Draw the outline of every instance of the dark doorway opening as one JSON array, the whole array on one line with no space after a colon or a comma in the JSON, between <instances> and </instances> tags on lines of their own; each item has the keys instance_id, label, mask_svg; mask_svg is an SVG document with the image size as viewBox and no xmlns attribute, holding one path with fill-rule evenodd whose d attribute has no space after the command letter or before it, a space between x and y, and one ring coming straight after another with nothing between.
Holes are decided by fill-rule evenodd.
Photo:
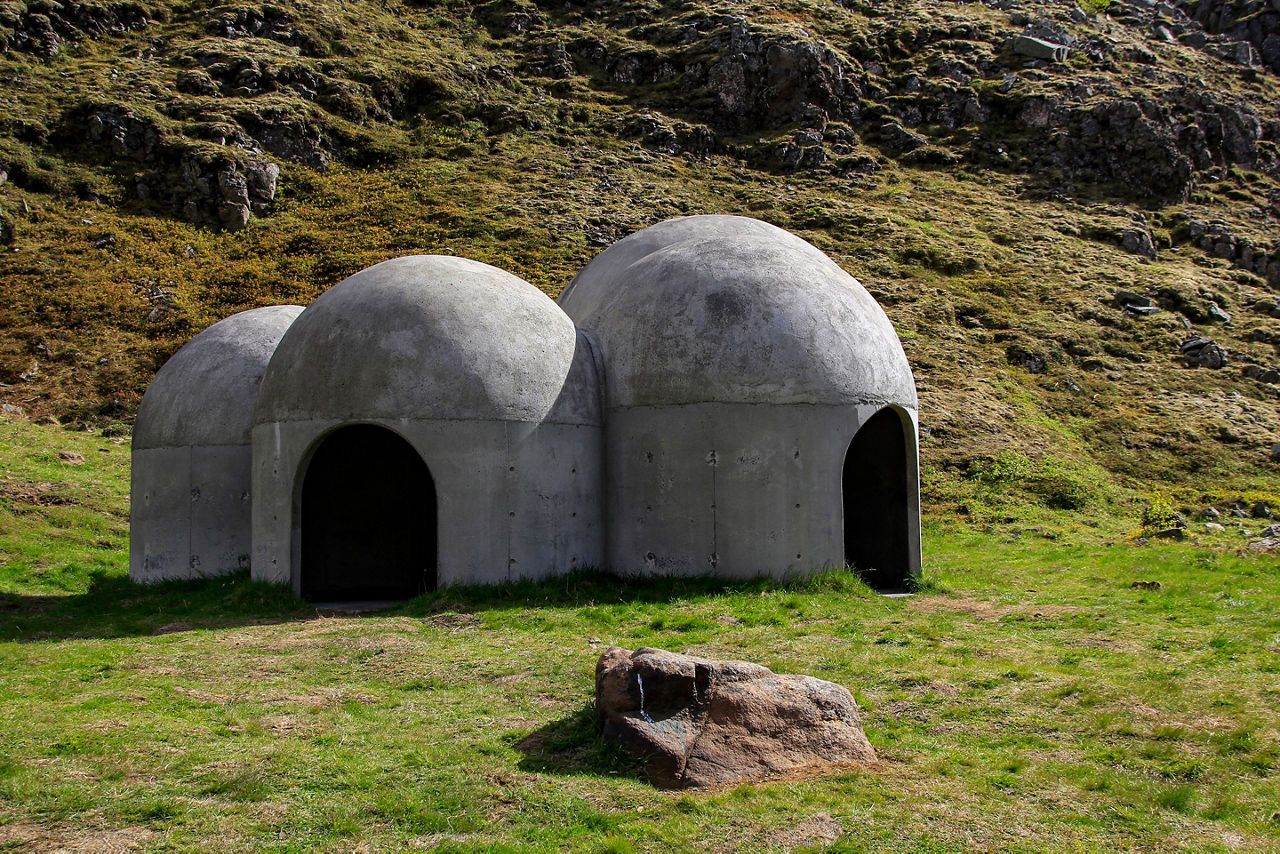
<instances>
[{"instance_id":1,"label":"dark doorway opening","mask_svg":"<svg viewBox=\"0 0 1280 854\"><path fill-rule=\"evenodd\" d=\"M846 563L856 568L869 585L881 592L901 592L910 588L910 563L906 443L902 418L895 410L885 407L861 426L848 448L843 469L843 495Z\"/></svg>"},{"instance_id":2,"label":"dark doorway opening","mask_svg":"<svg viewBox=\"0 0 1280 854\"><path fill-rule=\"evenodd\" d=\"M339 429L325 438L311 459L304 478L301 499L301 597L311 601L333 602L358 600L379 601L408 599L436 588L437 512L434 484L428 467L408 442L386 428L370 425L356 425Z\"/></svg>"}]
</instances>

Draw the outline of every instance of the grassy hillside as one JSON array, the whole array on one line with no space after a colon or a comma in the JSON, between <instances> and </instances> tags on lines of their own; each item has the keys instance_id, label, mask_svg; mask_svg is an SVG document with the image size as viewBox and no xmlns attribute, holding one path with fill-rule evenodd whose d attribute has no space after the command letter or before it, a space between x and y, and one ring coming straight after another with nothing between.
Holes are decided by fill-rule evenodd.
<instances>
[{"instance_id":1,"label":"grassy hillside","mask_svg":"<svg viewBox=\"0 0 1280 854\"><path fill-rule=\"evenodd\" d=\"M1280 576L1274 556L1256 555L1235 535L1138 548L1118 541L1116 531L1021 531L998 538L935 521L927 526L927 584L913 599L879 598L846 572L790 584L678 579L631 582L585 573L536 585L442 590L388 613L353 618L318 615L284 591L236 577L139 588L127 581L125 448L106 437L20 423L0 425L0 845L6 850L516 851L833 850L1275 850L1280 844L1280 733L1276 725ZM635 766L595 740L590 717L595 659L607 645L651 645L713 657L750 658L782 672L808 673L849 686L880 764L819 777L695 792L662 792L649 787ZM1139 580L1161 582L1159 590L1133 588Z\"/></svg>"},{"instance_id":2,"label":"grassy hillside","mask_svg":"<svg viewBox=\"0 0 1280 854\"><path fill-rule=\"evenodd\" d=\"M1158 14L1137 3L1025 3L1010 12L978 4L794 0L777 3L398 3L243 5L203 1L95 4L12 1L0 11L0 169L6 250L0 258L0 399L28 415L124 434L150 375L192 333L237 310L278 302L306 303L351 272L396 254L429 252L465 255L510 269L554 295L602 246L633 230L681 213L751 214L797 232L833 255L881 300L903 339L920 384L928 501L988 523L1026 506L1132 510L1158 488L1172 488L1186 507L1280 495L1271 448L1280 438L1280 387L1249 377L1279 362L1280 77L1243 38L1272 20L1263 4L1175 3ZM993 505L981 476L1003 450L1035 475ZM1043 63L1014 53L1011 40L1024 31L1074 45L1066 63ZM1193 333L1211 337L1230 353L1226 368L1188 367L1178 343ZM1133 299L1162 309L1148 318L1123 309Z\"/></svg>"}]
</instances>

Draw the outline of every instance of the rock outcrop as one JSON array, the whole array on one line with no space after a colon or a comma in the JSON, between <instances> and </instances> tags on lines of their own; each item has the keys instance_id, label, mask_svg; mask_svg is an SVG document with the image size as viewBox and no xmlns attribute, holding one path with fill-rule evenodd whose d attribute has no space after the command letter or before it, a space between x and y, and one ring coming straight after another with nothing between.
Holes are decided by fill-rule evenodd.
<instances>
[{"instance_id":1,"label":"rock outcrop","mask_svg":"<svg viewBox=\"0 0 1280 854\"><path fill-rule=\"evenodd\" d=\"M614 647L603 653L596 667L596 716L603 735L643 761L653 784L666 788L697 787L751 781L808 769L874 762L876 757L862 730L856 704L846 688L808 676L776 674L761 665L735 661L713 661L645 647L632 652Z\"/></svg>"}]
</instances>

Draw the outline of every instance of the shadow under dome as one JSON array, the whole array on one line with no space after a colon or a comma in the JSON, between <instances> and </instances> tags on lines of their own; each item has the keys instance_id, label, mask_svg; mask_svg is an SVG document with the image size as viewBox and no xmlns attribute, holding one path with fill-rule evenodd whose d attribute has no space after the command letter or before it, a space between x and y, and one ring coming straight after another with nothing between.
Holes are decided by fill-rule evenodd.
<instances>
[{"instance_id":1,"label":"shadow under dome","mask_svg":"<svg viewBox=\"0 0 1280 854\"><path fill-rule=\"evenodd\" d=\"M570 374L578 345L575 325L551 299L526 281L488 264L449 256L411 256L392 259L357 273L325 292L304 312L280 344L264 378L255 421L261 423L314 419L418 419L542 421L554 412L556 418L577 423L578 414L555 405Z\"/></svg>"},{"instance_id":2,"label":"shadow under dome","mask_svg":"<svg viewBox=\"0 0 1280 854\"><path fill-rule=\"evenodd\" d=\"M299 306L283 305L248 310L219 321L196 335L164 364L146 390L135 421L132 446L137 449L186 446L248 445L259 387L277 345L303 309Z\"/></svg>"}]
</instances>

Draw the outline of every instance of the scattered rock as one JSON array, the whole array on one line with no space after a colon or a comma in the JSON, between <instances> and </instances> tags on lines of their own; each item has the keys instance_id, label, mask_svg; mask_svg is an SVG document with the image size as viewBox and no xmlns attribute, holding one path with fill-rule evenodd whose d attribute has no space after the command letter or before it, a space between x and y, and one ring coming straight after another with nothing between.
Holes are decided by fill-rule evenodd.
<instances>
[{"instance_id":1,"label":"scattered rock","mask_svg":"<svg viewBox=\"0 0 1280 854\"><path fill-rule=\"evenodd\" d=\"M1245 508L1238 504L1233 506L1230 512L1232 517L1244 519L1251 518L1250 515Z\"/></svg>"},{"instance_id":2,"label":"scattered rock","mask_svg":"<svg viewBox=\"0 0 1280 854\"><path fill-rule=\"evenodd\" d=\"M1207 313L1211 319L1225 324L1231 322L1232 316L1218 305L1218 303L1211 301L1208 306Z\"/></svg>"},{"instance_id":3,"label":"scattered rock","mask_svg":"<svg viewBox=\"0 0 1280 854\"><path fill-rule=\"evenodd\" d=\"M1193 336L1184 340L1180 345L1180 351L1186 359L1188 366L1197 366L1212 369L1220 369L1229 363L1229 355L1227 351L1211 339L1201 336Z\"/></svg>"},{"instance_id":4,"label":"scattered rock","mask_svg":"<svg viewBox=\"0 0 1280 854\"><path fill-rule=\"evenodd\" d=\"M1122 248L1131 253L1138 254L1153 260L1157 259L1157 253L1152 235L1149 230L1135 228L1124 230L1121 234L1120 239Z\"/></svg>"},{"instance_id":5,"label":"scattered rock","mask_svg":"<svg viewBox=\"0 0 1280 854\"><path fill-rule=\"evenodd\" d=\"M1214 520L1220 518L1221 514L1216 507L1209 506L1202 513L1203 518Z\"/></svg>"},{"instance_id":6,"label":"scattered rock","mask_svg":"<svg viewBox=\"0 0 1280 854\"><path fill-rule=\"evenodd\" d=\"M1251 542L1248 547L1253 551L1262 552L1267 552L1280 550L1280 537L1270 537Z\"/></svg>"},{"instance_id":7,"label":"scattered rock","mask_svg":"<svg viewBox=\"0 0 1280 854\"><path fill-rule=\"evenodd\" d=\"M1259 382L1270 384L1280 384L1280 370L1273 368L1259 372L1256 378Z\"/></svg>"},{"instance_id":8,"label":"scattered rock","mask_svg":"<svg viewBox=\"0 0 1280 854\"><path fill-rule=\"evenodd\" d=\"M4 403L0 405L0 415L8 418L25 416L25 410L19 406L7 403Z\"/></svg>"},{"instance_id":9,"label":"scattered rock","mask_svg":"<svg viewBox=\"0 0 1280 854\"><path fill-rule=\"evenodd\" d=\"M69 465L80 465L85 463L85 458L81 454L67 451L59 452L59 459L63 462Z\"/></svg>"},{"instance_id":10,"label":"scattered rock","mask_svg":"<svg viewBox=\"0 0 1280 854\"><path fill-rule=\"evenodd\" d=\"M1271 525L1260 532L1260 535L1265 538L1280 537L1280 525Z\"/></svg>"},{"instance_id":11,"label":"scattered rock","mask_svg":"<svg viewBox=\"0 0 1280 854\"><path fill-rule=\"evenodd\" d=\"M1226 530L1224 526L1219 523L1213 522L1204 523L1205 529L1214 533L1222 533Z\"/></svg>"},{"instance_id":12,"label":"scattered rock","mask_svg":"<svg viewBox=\"0 0 1280 854\"><path fill-rule=\"evenodd\" d=\"M1140 580L1138 581L1134 581L1130 586L1134 589L1157 590L1163 589L1161 582L1153 580Z\"/></svg>"},{"instance_id":13,"label":"scattered rock","mask_svg":"<svg viewBox=\"0 0 1280 854\"><path fill-rule=\"evenodd\" d=\"M1269 456L1271 461L1274 462L1280 463L1280 443L1276 443L1272 448Z\"/></svg>"},{"instance_id":14,"label":"scattered rock","mask_svg":"<svg viewBox=\"0 0 1280 854\"><path fill-rule=\"evenodd\" d=\"M1180 540L1185 539L1186 533L1185 528L1181 527L1171 527L1154 532L1152 536L1163 539Z\"/></svg>"},{"instance_id":15,"label":"scattered rock","mask_svg":"<svg viewBox=\"0 0 1280 854\"><path fill-rule=\"evenodd\" d=\"M874 762L874 753L862 730L856 705L846 688L811 677L775 674L761 665L744 662L708 660L645 647L631 652L614 646L601 654L596 670L596 718L604 737L645 761L650 781L663 788L695 787L749 781L806 769Z\"/></svg>"},{"instance_id":16,"label":"scattered rock","mask_svg":"<svg viewBox=\"0 0 1280 854\"><path fill-rule=\"evenodd\" d=\"M1269 519L1273 518L1273 513L1266 503L1259 501L1254 504L1251 509L1252 518L1257 519Z\"/></svg>"}]
</instances>

